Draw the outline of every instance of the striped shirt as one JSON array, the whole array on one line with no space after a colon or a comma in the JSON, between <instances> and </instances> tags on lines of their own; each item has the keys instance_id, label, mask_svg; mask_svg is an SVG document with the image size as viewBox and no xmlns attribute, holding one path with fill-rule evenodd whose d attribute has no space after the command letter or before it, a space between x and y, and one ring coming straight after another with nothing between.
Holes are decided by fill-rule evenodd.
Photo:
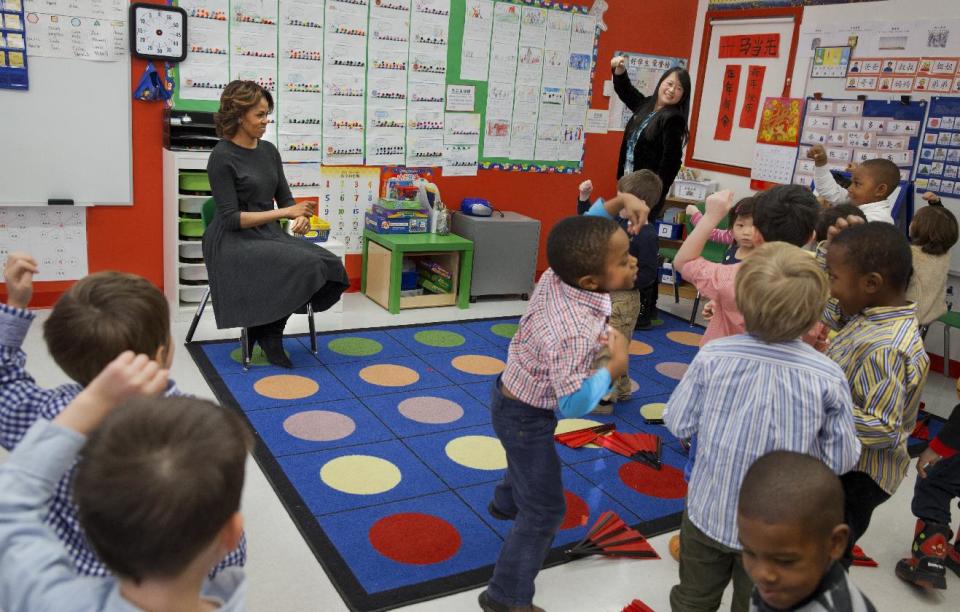
<instances>
[{"instance_id":1,"label":"striped shirt","mask_svg":"<svg viewBox=\"0 0 960 612\"><path fill-rule=\"evenodd\" d=\"M892 495L906 475L910 460L907 449L908 439L915 426L921 394L929 369L929 360L919 333L915 303L906 306L868 308L852 317L844 317L836 300L830 299L825 309L824 321L829 327L838 330L827 351L827 355L843 368L853 399L853 413L858 435L863 448L860 458L853 470L865 472L886 492Z\"/></svg>"},{"instance_id":2,"label":"striped shirt","mask_svg":"<svg viewBox=\"0 0 960 612\"><path fill-rule=\"evenodd\" d=\"M564 283L551 269L546 269L536 287L517 331L509 346L507 366L502 376L503 385L522 402L544 409L557 409L559 398L576 393L585 380L596 371L594 362L601 347L611 309L610 294L583 290Z\"/></svg>"},{"instance_id":3,"label":"striped shirt","mask_svg":"<svg viewBox=\"0 0 960 612\"><path fill-rule=\"evenodd\" d=\"M697 454L688 488L687 509L691 521L709 537L728 547L739 550L736 511L740 487L745 473L756 459L774 450L785 450L809 454L821 460L837 474L845 473L854 465L860 452L853 422L851 398L843 373L837 365L800 340L768 345L748 333L715 340L702 347L669 400L664 415L666 425L675 436L682 438L697 436Z\"/></svg>"},{"instance_id":4,"label":"striped shirt","mask_svg":"<svg viewBox=\"0 0 960 612\"><path fill-rule=\"evenodd\" d=\"M32 425L39 419L53 420L84 388L78 384L70 383L51 389L41 388L25 369L26 355L20 347L35 316L31 311L0 304L0 446L11 451L24 437ZM72 502L71 485L74 469L72 467L58 484L44 521L63 543L74 562L79 573L83 575L105 577L110 575L109 571L87 544L79 523L77 506ZM239 547L228 555L214 570L213 574L228 566L243 566L246 559L246 544L244 536ZM172 381L166 395L182 395Z\"/></svg>"}]
</instances>

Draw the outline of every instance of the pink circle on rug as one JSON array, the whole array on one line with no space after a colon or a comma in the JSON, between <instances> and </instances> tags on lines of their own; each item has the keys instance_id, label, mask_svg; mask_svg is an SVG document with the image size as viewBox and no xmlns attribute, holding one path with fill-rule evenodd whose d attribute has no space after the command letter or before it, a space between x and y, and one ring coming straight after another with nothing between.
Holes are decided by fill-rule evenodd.
<instances>
[{"instance_id":1,"label":"pink circle on rug","mask_svg":"<svg viewBox=\"0 0 960 612\"><path fill-rule=\"evenodd\" d=\"M459 420L464 414L463 408L455 402L443 398L428 396L410 398L402 401L398 406L398 411L407 418L420 423L429 424L444 424Z\"/></svg>"},{"instance_id":2,"label":"pink circle on rug","mask_svg":"<svg viewBox=\"0 0 960 612\"><path fill-rule=\"evenodd\" d=\"M309 441L330 441L342 439L352 434L356 428L355 422L350 417L336 412L321 410L310 410L294 414L284 420L283 425L285 431L293 437Z\"/></svg>"},{"instance_id":3,"label":"pink circle on rug","mask_svg":"<svg viewBox=\"0 0 960 612\"><path fill-rule=\"evenodd\" d=\"M630 390L631 394L634 393L640 389L640 387L639 383L635 380L631 378L630 379Z\"/></svg>"},{"instance_id":4,"label":"pink circle on rug","mask_svg":"<svg viewBox=\"0 0 960 612\"><path fill-rule=\"evenodd\" d=\"M457 529L446 520L429 514L411 512L396 514L384 517L372 525L368 533L369 540L374 549L382 555L396 562L414 565L427 565L439 563L448 559L457 553L461 545L461 537Z\"/></svg>"},{"instance_id":5,"label":"pink circle on rug","mask_svg":"<svg viewBox=\"0 0 960 612\"><path fill-rule=\"evenodd\" d=\"M688 369L688 364L676 362L661 362L656 365L655 368L659 373L669 378L680 380Z\"/></svg>"},{"instance_id":6,"label":"pink circle on rug","mask_svg":"<svg viewBox=\"0 0 960 612\"><path fill-rule=\"evenodd\" d=\"M636 461L629 461L620 467L618 474L622 482L628 487L641 494L664 499L677 499L685 497L687 492L687 485L680 470L663 463L660 471Z\"/></svg>"},{"instance_id":7,"label":"pink circle on rug","mask_svg":"<svg viewBox=\"0 0 960 612\"><path fill-rule=\"evenodd\" d=\"M590 513L589 508L585 501L579 496L566 489L564 492L566 503L566 513L562 524L559 529L562 530L572 529L585 526L588 522Z\"/></svg>"}]
</instances>

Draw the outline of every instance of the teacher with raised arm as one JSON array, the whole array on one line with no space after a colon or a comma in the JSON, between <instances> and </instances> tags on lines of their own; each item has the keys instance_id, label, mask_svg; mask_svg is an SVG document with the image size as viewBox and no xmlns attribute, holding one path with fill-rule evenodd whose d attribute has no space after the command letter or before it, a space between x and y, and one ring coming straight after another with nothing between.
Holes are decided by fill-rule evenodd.
<instances>
[{"instance_id":1,"label":"teacher with raised arm","mask_svg":"<svg viewBox=\"0 0 960 612\"><path fill-rule=\"evenodd\" d=\"M625 128L618 161L617 178L635 170L648 169L659 175L663 184L662 194L659 203L650 203L651 212L650 219L659 218L665 198L681 166L682 160L682 150L688 135L690 80L689 72L679 66L664 72L651 95L645 96L632 84L626 70L626 57L614 57L612 63L614 88L618 97L633 114Z\"/></svg>"},{"instance_id":2,"label":"teacher with raised arm","mask_svg":"<svg viewBox=\"0 0 960 612\"><path fill-rule=\"evenodd\" d=\"M222 138L210 153L207 168L217 213L203 235L203 257L207 268L213 307L218 328L247 327L249 350L258 342L270 363L289 369L292 365L282 346L283 329L289 316L311 304L315 312L326 310L336 303L350 282L339 258L323 248L285 233L280 224L280 219L291 219L293 233L303 235L309 228L309 219L315 212L314 205L295 202L285 178L279 153L274 145L263 139L274 106L271 94L255 82L235 80L224 88L215 118L217 135Z\"/></svg>"}]
</instances>

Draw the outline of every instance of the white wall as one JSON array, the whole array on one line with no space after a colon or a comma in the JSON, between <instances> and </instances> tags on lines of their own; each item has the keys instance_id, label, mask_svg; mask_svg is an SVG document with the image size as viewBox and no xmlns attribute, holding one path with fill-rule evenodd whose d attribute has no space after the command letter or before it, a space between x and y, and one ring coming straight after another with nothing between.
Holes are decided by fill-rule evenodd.
<instances>
[{"instance_id":1,"label":"white wall","mask_svg":"<svg viewBox=\"0 0 960 612\"><path fill-rule=\"evenodd\" d=\"M803 23L858 23L877 20L898 21L960 17L960 0L883 0L873 2L808 6L804 8ZM843 79L809 79L810 60L798 54L792 75L791 97L803 97L819 90L826 97L855 97L855 93L843 91ZM690 57L691 65L690 70L695 88L708 0L699 0L696 25ZM738 197L752 193L749 187L749 178L735 175L710 171L702 171L706 175L717 181L721 189L728 188L733 190ZM928 352L942 356L942 325L935 323L926 342ZM950 284L954 286L954 310L960 310L960 275L950 276ZM951 336L952 359L960 360L960 331L954 330ZM899 99L899 94L885 96L875 93L870 97ZM913 94L913 99L928 99L929 95ZM947 203L960 205L960 199ZM953 32L952 36L960 38L960 32ZM960 53L947 53L951 57ZM950 206L957 212L957 206Z\"/></svg>"}]
</instances>

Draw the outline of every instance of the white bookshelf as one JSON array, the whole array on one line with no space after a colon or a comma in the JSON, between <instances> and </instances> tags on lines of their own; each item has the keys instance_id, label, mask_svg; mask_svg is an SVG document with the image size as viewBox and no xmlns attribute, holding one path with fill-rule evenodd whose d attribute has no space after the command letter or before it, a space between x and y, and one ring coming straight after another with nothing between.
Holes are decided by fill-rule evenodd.
<instances>
[{"instance_id":1,"label":"white bookshelf","mask_svg":"<svg viewBox=\"0 0 960 612\"><path fill-rule=\"evenodd\" d=\"M174 151L163 149L163 203L164 292L175 318L182 319L195 311L207 288L207 284L186 284L184 280L200 280L206 278L206 268L202 261L201 241L183 239L180 235L181 202L196 203L196 211L210 195L197 195L181 192L179 186L179 174L184 171L205 171L210 152L194 151ZM343 243L328 239L322 246L344 260L346 248ZM326 312L336 314L342 313L342 300ZM203 319L213 320L213 313L209 303ZM185 262L182 255L190 255ZM324 313L316 313L320 318Z\"/></svg>"}]
</instances>

